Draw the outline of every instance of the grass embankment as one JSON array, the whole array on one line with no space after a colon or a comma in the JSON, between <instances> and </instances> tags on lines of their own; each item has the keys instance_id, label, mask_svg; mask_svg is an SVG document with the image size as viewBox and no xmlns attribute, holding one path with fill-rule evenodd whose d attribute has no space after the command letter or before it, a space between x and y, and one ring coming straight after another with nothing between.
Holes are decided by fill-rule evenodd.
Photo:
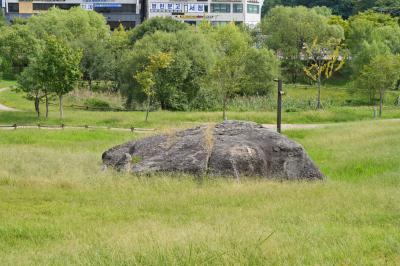
<instances>
[{"instance_id":1,"label":"grass embankment","mask_svg":"<svg viewBox=\"0 0 400 266\"><path fill-rule=\"evenodd\" d=\"M11 90L0 92L0 103L20 110L20 112L2 112L0 116L0 124L34 124L38 123L47 124L86 125L122 127L140 127L163 128L182 126L187 126L187 123L216 122L221 121L222 112L172 112L162 111L150 113L150 122L144 123L145 112L99 112L80 110L65 108L65 118L61 121L58 117L58 106L52 105L50 109L50 118L46 120L43 118L37 119L33 109L33 104L24 98L22 94L18 94ZM373 107L359 106L361 107L343 106L349 97L347 90L343 87L336 87L330 86L323 90L323 98L329 99L332 104L326 109L319 111L312 110L294 111L294 107L290 105L290 101L284 99L284 110L291 110L283 113L283 123L325 123L354 121L372 119L373 115ZM275 123L276 117L275 111L271 110L270 106L265 103L265 110L261 111L228 111L228 119L248 120L255 121L259 123ZM299 102L303 102L315 95L315 88L288 86L286 89L286 95L287 99L295 99ZM383 118L400 118L400 107L393 106L392 104L388 104L384 109ZM65 105L81 103L85 100L79 98L77 93L72 96L66 97ZM236 110L246 109L248 105L257 105L250 102L245 104L243 102L234 104ZM42 105L42 113L45 112Z\"/></svg>"},{"instance_id":2,"label":"grass embankment","mask_svg":"<svg viewBox=\"0 0 400 266\"><path fill-rule=\"evenodd\" d=\"M219 265L234 264L257 265L276 264L297 265L396 265L400 260L400 152L400 123L391 120L342 124L323 129L296 131L286 133L301 142L328 177L328 182L298 183L253 181L213 180L196 181L189 177L165 177L142 178L100 170L100 155L106 148L132 138L131 133L99 131L46 131L30 130L0 131L0 262L4 265L52 264L117 265L141 264L154 265L196 265L200 264Z\"/></svg>"},{"instance_id":3,"label":"grass embankment","mask_svg":"<svg viewBox=\"0 0 400 266\"><path fill-rule=\"evenodd\" d=\"M11 80L4 80L0 79L0 89L5 88L12 86L13 86L17 83L15 81Z\"/></svg>"}]
</instances>

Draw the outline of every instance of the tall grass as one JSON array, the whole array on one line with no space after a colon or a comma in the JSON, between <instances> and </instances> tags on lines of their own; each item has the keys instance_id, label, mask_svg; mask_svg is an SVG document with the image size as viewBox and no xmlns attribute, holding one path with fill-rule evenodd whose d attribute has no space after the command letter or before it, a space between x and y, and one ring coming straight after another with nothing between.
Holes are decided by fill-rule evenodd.
<instances>
[{"instance_id":1,"label":"tall grass","mask_svg":"<svg viewBox=\"0 0 400 266\"><path fill-rule=\"evenodd\" d=\"M400 259L400 181L399 176L400 124L393 120L342 124L319 129L289 131L285 133L303 144L329 179L325 182L308 183L298 182L275 182L259 180L243 180L239 183L233 180L204 178L200 181L189 176L165 176L142 177L101 170L100 155L105 149L138 136L130 133L99 131L42 131L32 130L0 131L0 265L233 265L396 265Z\"/></svg>"}]
</instances>

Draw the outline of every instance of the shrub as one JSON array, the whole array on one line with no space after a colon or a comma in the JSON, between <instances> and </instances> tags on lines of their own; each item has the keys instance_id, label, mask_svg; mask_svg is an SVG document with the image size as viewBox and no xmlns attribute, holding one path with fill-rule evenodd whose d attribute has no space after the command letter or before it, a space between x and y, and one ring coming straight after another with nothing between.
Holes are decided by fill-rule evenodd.
<instances>
[{"instance_id":1,"label":"shrub","mask_svg":"<svg viewBox=\"0 0 400 266\"><path fill-rule=\"evenodd\" d=\"M89 107L90 108L104 110L110 110L111 108L110 104L109 103L105 101L100 99L93 98L91 99L87 99L85 102L85 106Z\"/></svg>"}]
</instances>

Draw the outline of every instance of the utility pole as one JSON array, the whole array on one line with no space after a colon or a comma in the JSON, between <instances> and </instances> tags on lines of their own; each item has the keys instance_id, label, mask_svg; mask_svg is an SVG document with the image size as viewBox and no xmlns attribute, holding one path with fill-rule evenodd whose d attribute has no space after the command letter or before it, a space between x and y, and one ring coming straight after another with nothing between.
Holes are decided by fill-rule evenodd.
<instances>
[{"instance_id":1,"label":"utility pole","mask_svg":"<svg viewBox=\"0 0 400 266\"><path fill-rule=\"evenodd\" d=\"M279 79L278 82L278 89L277 106L277 132L280 133L281 133L282 114L282 96L283 92L282 90L283 84L282 79Z\"/></svg>"}]
</instances>

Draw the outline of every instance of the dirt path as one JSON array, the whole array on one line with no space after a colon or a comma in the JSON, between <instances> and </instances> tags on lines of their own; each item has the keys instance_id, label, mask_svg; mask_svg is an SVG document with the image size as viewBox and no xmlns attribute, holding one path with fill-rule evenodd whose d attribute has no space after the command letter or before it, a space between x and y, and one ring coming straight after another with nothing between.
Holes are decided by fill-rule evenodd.
<instances>
[{"instance_id":1,"label":"dirt path","mask_svg":"<svg viewBox=\"0 0 400 266\"><path fill-rule=\"evenodd\" d=\"M0 111L17 111L17 109L8 107L4 105L3 106L0 102ZM0 92L4 92L2 91L8 90L8 88L0 88Z\"/></svg>"},{"instance_id":2,"label":"dirt path","mask_svg":"<svg viewBox=\"0 0 400 266\"><path fill-rule=\"evenodd\" d=\"M281 129L282 127L282 130L301 129L312 129L321 128L329 125L331 124L282 124ZM263 124L264 127L271 129L276 130L277 126L274 124Z\"/></svg>"}]
</instances>

